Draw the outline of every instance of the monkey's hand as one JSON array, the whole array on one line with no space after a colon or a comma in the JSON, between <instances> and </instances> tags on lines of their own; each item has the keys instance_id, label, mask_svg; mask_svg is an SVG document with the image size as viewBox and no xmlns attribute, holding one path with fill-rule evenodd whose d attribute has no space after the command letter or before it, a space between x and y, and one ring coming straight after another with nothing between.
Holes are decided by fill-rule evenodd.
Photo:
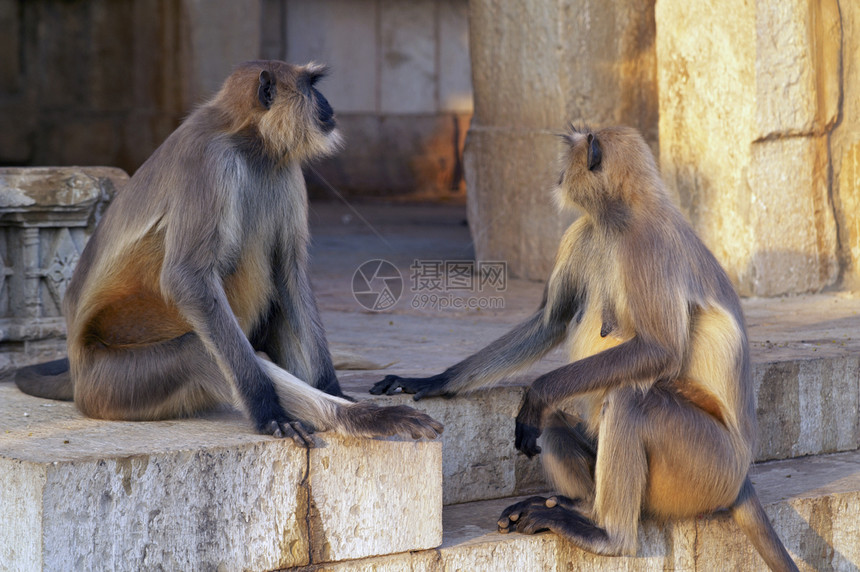
<instances>
[{"instance_id":1,"label":"monkey's hand","mask_svg":"<svg viewBox=\"0 0 860 572\"><path fill-rule=\"evenodd\" d=\"M384 393L387 395L394 395L399 388L403 393L414 394L413 399L417 401L425 397L440 396L449 397L453 396L453 393L446 391L447 378L442 373L434 376L423 378L406 378L395 375L388 375L381 381L376 383L369 391L372 395L379 395Z\"/></svg>"},{"instance_id":2,"label":"monkey's hand","mask_svg":"<svg viewBox=\"0 0 860 572\"><path fill-rule=\"evenodd\" d=\"M542 432L542 424L543 408L536 400L532 399L533 391L527 391L522 405L516 419L515 430L515 447L520 451L530 458L540 453L542 449L537 444L537 440Z\"/></svg>"},{"instance_id":3,"label":"monkey's hand","mask_svg":"<svg viewBox=\"0 0 860 572\"><path fill-rule=\"evenodd\" d=\"M316 446L311 435L314 431L310 428L302 424L302 421L291 421L286 418L278 420L273 419L266 423L259 426L259 433L266 435L270 435L277 438L290 438L299 446L305 448L312 448Z\"/></svg>"}]
</instances>

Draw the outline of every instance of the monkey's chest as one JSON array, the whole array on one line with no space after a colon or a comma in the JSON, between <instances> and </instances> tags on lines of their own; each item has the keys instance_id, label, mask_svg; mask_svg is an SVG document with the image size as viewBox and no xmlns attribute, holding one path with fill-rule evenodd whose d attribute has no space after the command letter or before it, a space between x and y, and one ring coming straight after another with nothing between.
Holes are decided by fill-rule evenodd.
<instances>
[{"instance_id":1,"label":"monkey's chest","mask_svg":"<svg viewBox=\"0 0 860 572\"><path fill-rule=\"evenodd\" d=\"M231 308L242 330L247 335L251 332L260 319L268 310L275 295L275 289L271 257L267 248L259 247L248 249L243 252L235 271L224 277L224 290Z\"/></svg>"},{"instance_id":2,"label":"monkey's chest","mask_svg":"<svg viewBox=\"0 0 860 572\"><path fill-rule=\"evenodd\" d=\"M569 355L572 362L585 358L616 346L633 337L629 332L623 312L618 312L603 296L593 295L584 308L571 338Z\"/></svg>"}]
</instances>

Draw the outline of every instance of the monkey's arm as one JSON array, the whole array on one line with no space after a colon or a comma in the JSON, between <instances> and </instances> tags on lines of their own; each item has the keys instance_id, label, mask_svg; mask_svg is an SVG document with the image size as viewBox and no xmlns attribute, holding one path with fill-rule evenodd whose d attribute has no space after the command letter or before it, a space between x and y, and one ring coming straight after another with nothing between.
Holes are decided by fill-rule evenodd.
<instances>
[{"instance_id":1,"label":"monkey's arm","mask_svg":"<svg viewBox=\"0 0 860 572\"><path fill-rule=\"evenodd\" d=\"M537 378L525 395L516 423L516 447L531 457L540 451L535 442L542 429L542 421L546 412L569 397L585 393L625 386L650 387L657 379L675 379L680 374L689 338L690 315L688 302L681 284L673 279L677 274L672 267L673 260L664 254L667 249L652 248L648 251L632 247L626 270L626 288L629 308L635 331L633 338L619 345L574 362ZM650 241L633 239L637 245L648 245Z\"/></svg>"},{"instance_id":2,"label":"monkey's arm","mask_svg":"<svg viewBox=\"0 0 860 572\"><path fill-rule=\"evenodd\" d=\"M440 374L425 378L404 378L391 374L373 386L369 392L376 395L383 393L394 394L399 387L405 393L414 393L415 401L424 397L442 395L446 396L492 384L540 359L565 338L570 323L580 303L580 296L568 271L555 272L546 286L542 306L533 316L475 354L450 367Z\"/></svg>"},{"instance_id":3,"label":"monkey's arm","mask_svg":"<svg viewBox=\"0 0 860 572\"><path fill-rule=\"evenodd\" d=\"M658 379L677 377L683 355L654 342L647 342L637 336L620 345L554 370L537 378L525 395L524 400L516 419L515 447L530 457L540 452L535 440L541 435L543 419L552 407L573 396L590 392L632 385L646 386Z\"/></svg>"},{"instance_id":4,"label":"monkey's arm","mask_svg":"<svg viewBox=\"0 0 860 572\"><path fill-rule=\"evenodd\" d=\"M176 265L166 265L162 275L162 289L175 301L182 315L191 325L196 334L216 361L220 370L232 384L259 432L280 437L289 437L300 443L306 440L309 431L288 415L280 404L272 381L261 367L253 349L232 312L220 278L217 274L194 271L192 265L180 263Z\"/></svg>"},{"instance_id":5,"label":"monkey's arm","mask_svg":"<svg viewBox=\"0 0 860 572\"><path fill-rule=\"evenodd\" d=\"M337 379L321 318L306 270L308 261L297 258L304 252L292 252L294 245L285 245L286 255L275 261L275 271L278 293L278 298L269 315L265 329L259 341L255 340L254 347L265 351L274 362L300 379L328 394L349 399L342 392Z\"/></svg>"}]
</instances>

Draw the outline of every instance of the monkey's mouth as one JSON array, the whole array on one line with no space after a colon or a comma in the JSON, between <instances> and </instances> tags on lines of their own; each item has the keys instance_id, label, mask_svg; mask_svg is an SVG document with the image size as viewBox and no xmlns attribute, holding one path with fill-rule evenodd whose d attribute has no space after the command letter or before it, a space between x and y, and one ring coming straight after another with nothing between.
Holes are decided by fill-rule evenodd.
<instances>
[{"instance_id":1,"label":"monkey's mouth","mask_svg":"<svg viewBox=\"0 0 860 572\"><path fill-rule=\"evenodd\" d=\"M333 114L326 117L322 116L318 117L318 123L323 133L327 134L334 130L336 126L336 121Z\"/></svg>"}]
</instances>

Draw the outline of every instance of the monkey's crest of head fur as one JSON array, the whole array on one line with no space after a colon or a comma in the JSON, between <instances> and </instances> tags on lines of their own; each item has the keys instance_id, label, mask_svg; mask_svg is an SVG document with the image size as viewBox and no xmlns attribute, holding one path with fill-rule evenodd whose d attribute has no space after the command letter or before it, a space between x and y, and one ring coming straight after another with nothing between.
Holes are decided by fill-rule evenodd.
<instances>
[{"instance_id":1,"label":"monkey's crest of head fur","mask_svg":"<svg viewBox=\"0 0 860 572\"><path fill-rule=\"evenodd\" d=\"M235 134L251 133L259 138L265 152L271 159L302 162L334 153L341 145L342 137L335 127L334 114L327 100L315 89L314 84L326 75L327 67L311 62L301 67L274 60L255 60L240 64L225 81L221 89L207 105L224 112L228 132Z\"/></svg>"},{"instance_id":2,"label":"monkey's crest of head fur","mask_svg":"<svg viewBox=\"0 0 860 572\"><path fill-rule=\"evenodd\" d=\"M647 144L636 129L620 126L594 130L585 125L576 126L571 123L567 132L560 135L565 144L561 156L562 172L554 193L557 204L561 209L578 208L590 213L604 213L609 211L627 210L634 205L666 200L667 196L660 178L653 156Z\"/></svg>"}]
</instances>

